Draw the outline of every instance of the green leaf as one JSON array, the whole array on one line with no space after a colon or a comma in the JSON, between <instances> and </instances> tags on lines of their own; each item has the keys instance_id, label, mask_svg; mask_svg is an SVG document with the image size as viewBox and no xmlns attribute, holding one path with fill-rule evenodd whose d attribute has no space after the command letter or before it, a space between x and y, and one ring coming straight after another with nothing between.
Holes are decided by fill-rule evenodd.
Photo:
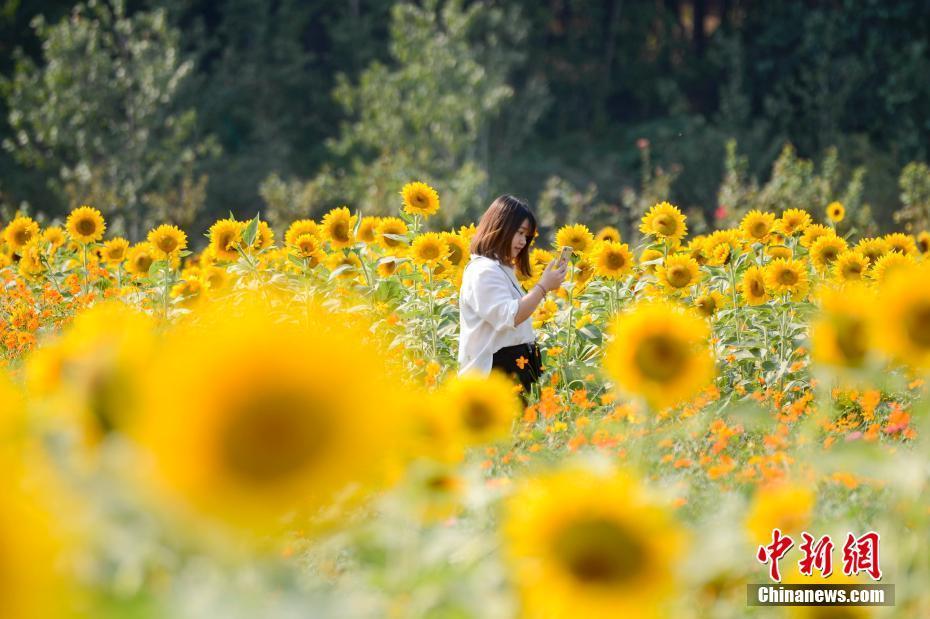
<instances>
[{"instance_id":1,"label":"green leaf","mask_svg":"<svg viewBox=\"0 0 930 619\"><path fill-rule=\"evenodd\" d=\"M254 219L250 220L246 228L243 233L243 241L246 246L250 246L254 243L257 233L259 221L259 216L257 213Z\"/></svg>"},{"instance_id":2,"label":"green leaf","mask_svg":"<svg viewBox=\"0 0 930 619\"><path fill-rule=\"evenodd\" d=\"M355 270L354 266L350 264L345 264L338 267L331 272L328 279L331 281L343 273L349 270Z\"/></svg>"}]
</instances>

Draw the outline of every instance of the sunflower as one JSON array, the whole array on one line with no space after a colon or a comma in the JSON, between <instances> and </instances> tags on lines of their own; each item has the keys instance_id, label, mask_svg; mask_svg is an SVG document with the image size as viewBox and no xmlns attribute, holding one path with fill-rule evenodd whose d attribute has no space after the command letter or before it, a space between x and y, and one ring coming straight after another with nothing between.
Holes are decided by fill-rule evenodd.
<instances>
[{"instance_id":1,"label":"sunflower","mask_svg":"<svg viewBox=\"0 0 930 619\"><path fill-rule=\"evenodd\" d=\"M790 260L776 259L769 263L765 270L765 288L772 295L788 294L796 301L801 300L808 291L809 283L808 271L803 262L799 260Z\"/></svg>"},{"instance_id":2,"label":"sunflower","mask_svg":"<svg viewBox=\"0 0 930 619\"><path fill-rule=\"evenodd\" d=\"M29 362L27 366L27 379L30 400L42 401L44 410L49 410L79 433L86 448L96 447L110 433L124 431L139 403L139 380L144 374L155 343L155 323L149 315L123 303L111 300L102 302L77 314L73 322L58 341L47 346L48 355Z\"/></svg>"},{"instance_id":3,"label":"sunflower","mask_svg":"<svg viewBox=\"0 0 930 619\"><path fill-rule=\"evenodd\" d=\"M21 257L18 266L18 270L21 275L28 279L34 278L45 270L41 257L41 252L37 243L31 243L21 250Z\"/></svg>"},{"instance_id":4,"label":"sunflower","mask_svg":"<svg viewBox=\"0 0 930 619\"><path fill-rule=\"evenodd\" d=\"M707 264L714 266L721 266L728 263L732 253L740 249L742 245L741 235L738 230L718 230L710 234L704 244L704 253L708 256Z\"/></svg>"},{"instance_id":5,"label":"sunflower","mask_svg":"<svg viewBox=\"0 0 930 619\"><path fill-rule=\"evenodd\" d=\"M507 558L512 567L523 608L522 616L546 619L569 617L654 617L664 615L663 602L674 592L676 567L683 553L686 538L669 509L650 495L640 483L628 474L594 472L587 469L566 468L556 472L524 481L506 503L503 526Z\"/></svg>"},{"instance_id":6,"label":"sunflower","mask_svg":"<svg viewBox=\"0 0 930 619\"><path fill-rule=\"evenodd\" d=\"M921 231L917 236L916 243L918 250L923 254L930 254L930 232L925 231Z\"/></svg>"},{"instance_id":7,"label":"sunflower","mask_svg":"<svg viewBox=\"0 0 930 619\"><path fill-rule=\"evenodd\" d=\"M609 241L617 243L621 242L621 235L618 229L612 226L605 226L599 230L595 236L595 239L601 241Z\"/></svg>"},{"instance_id":8,"label":"sunflower","mask_svg":"<svg viewBox=\"0 0 930 619\"><path fill-rule=\"evenodd\" d=\"M126 270L131 274L142 277L147 276L150 268L155 259L155 251L153 246L147 242L141 242L133 246L128 250L126 258Z\"/></svg>"},{"instance_id":9,"label":"sunflower","mask_svg":"<svg viewBox=\"0 0 930 619\"><path fill-rule=\"evenodd\" d=\"M743 297L746 303L751 306L761 305L769 300L769 296L766 289L765 278L765 271L759 266L753 265L744 272L741 282L740 287Z\"/></svg>"},{"instance_id":10,"label":"sunflower","mask_svg":"<svg viewBox=\"0 0 930 619\"><path fill-rule=\"evenodd\" d=\"M806 227L800 239L800 244L804 247L810 249L817 239L823 236L835 236L836 234L832 228L819 224L812 224Z\"/></svg>"},{"instance_id":11,"label":"sunflower","mask_svg":"<svg viewBox=\"0 0 930 619\"><path fill-rule=\"evenodd\" d=\"M395 217L386 217L382 218L377 231L378 236L377 240L385 249L390 250L405 246L407 242L406 238L408 233L408 229L406 224L402 219Z\"/></svg>"},{"instance_id":12,"label":"sunflower","mask_svg":"<svg viewBox=\"0 0 930 619\"><path fill-rule=\"evenodd\" d=\"M316 236L320 235L319 225L313 219L303 219L292 222L285 233L285 244L292 246L296 245L297 238L305 234Z\"/></svg>"},{"instance_id":13,"label":"sunflower","mask_svg":"<svg viewBox=\"0 0 930 619\"><path fill-rule=\"evenodd\" d=\"M187 247L187 235L175 225L163 224L148 232L147 240L156 251L161 258L167 259L177 255Z\"/></svg>"},{"instance_id":14,"label":"sunflower","mask_svg":"<svg viewBox=\"0 0 930 619\"><path fill-rule=\"evenodd\" d=\"M282 527L286 515L309 516L349 495L379 484L384 478L389 458L398 442L396 429L404 426L408 387L397 380L360 318L333 320L324 309L310 302L298 316L276 316L255 298L216 304L202 312L197 324L183 325L168 334L166 343L145 374L146 383L140 419L134 434L152 460L159 487L184 501L212 521L261 536ZM169 379L173 388L163 388Z\"/></svg>"},{"instance_id":15,"label":"sunflower","mask_svg":"<svg viewBox=\"0 0 930 619\"><path fill-rule=\"evenodd\" d=\"M655 205L643 216L640 227L640 231L647 236L654 236L658 239L679 241L687 234L686 217L678 208L667 202L662 202Z\"/></svg>"},{"instance_id":16,"label":"sunflower","mask_svg":"<svg viewBox=\"0 0 930 619\"><path fill-rule=\"evenodd\" d=\"M551 262L555 259L555 255L550 251L540 248L533 248L530 253L529 259L531 267L531 270L537 278Z\"/></svg>"},{"instance_id":17,"label":"sunflower","mask_svg":"<svg viewBox=\"0 0 930 619\"><path fill-rule=\"evenodd\" d=\"M400 263L398 258L394 256L387 256L379 260L377 264L377 272L380 278L387 278L392 276L397 270L397 268Z\"/></svg>"},{"instance_id":18,"label":"sunflower","mask_svg":"<svg viewBox=\"0 0 930 619\"><path fill-rule=\"evenodd\" d=\"M582 224L575 224L571 225L566 225L559 229L556 235L556 245L560 247L571 246L576 252L581 253L587 250L594 242L594 237L586 226Z\"/></svg>"},{"instance_id":19,"label":"sunflower","mask_svg":"<svg viewBox=\"0 0 930 619\"><path fill-rule=\"evenodd\" d=\"M126 257L126 254L129 247L129 241L121 237L116 237L104 243L100 251L103 260L107 263L113 265L121 264Z\"/></svg>"},{"instance_id":20,"label":"sunflower","mask_svg":"<svg viewBox=\"0 0 930 619\"><path fill-rule=\"evenodd\" d=\"M713 380L714 362L708 342L710 332L707 324L697 313L663 302L650 302L641 304L614 319L610 327L612 336L605 352L604 366L621 388L628 392L642 396L656 409L678 403L690 397Z\"/></svg>"},{"instance_id":21,"label":"sunflower","mask_svg":"<svg viewBox=\"0 0 930 619\"><path fill-rule=\"evenodd\" d=\"M916 244L914 237L910 235L902 233L892 233L885 236L884 238L888 245L890 251L910 256L915 256L919 253Z\"/></svg>"},{"instance_id":22,"label":"sunflower","mask_svg":"<svg viewBox=\"0 0 930 619\"><path fill-rule=\"evenodd\" d=\"M431 265L436 263L446 257L449 253L449 248L444 238L439 233L429 232L417 236L413 241L409 253L414 262L421 265L427 264Z\"/></svg>"},{"instance_id":23,"label":"sunflower","mask_svg":"<svg viewBox=\"0 0 930 619\"><path fill-rule=\"evenodd\" d=\"M324 259L325 255L322 248L322 243L319 238L312 234L306 233L296 238L292 244L293 248L297 251L298 256L308 260L308 267L313 268Z\"/></svg>"},{"instance_id":24,"label":"sunflower","mask_svg":"<svg viewBox=\"0 0 930 619\"><path fill-rule=\"evenodd\" d=\"M895 252L889 252L873 264L869 272L869 276L875 281L880 284L886 281L891 274L899 270L906 269L915 264L914 258L908 255L902 254Z\"/></svg>"},{"instance_id":25,"label":"sunflower","mask_svg":"<svg viewBox=\"0 0 930 619\"><path fill-rule=\"evenodd\" d=\"M211 265L202 268L200 278L206 288L212 291L219 291L225 288L231 279L230 275L225 268Z\"/></svg>"},{"instance_id":26,"label":"sunflower","mask_svg":"<svg viewBox=\"0 0 930 619\"><path fill-rule=\"evenodd\" d=\"M448 232L444 232L440 235L446 243L449 251L448 257L453 266L457 268L461 268L469 261L470 255L470 251L469 242L459 234Z\"/></svg>"},{"instance_id":27,"label":"sunflower","mask_svg":"<svg viewBox=\"0 0 930 619\"><path fill-rule=\"evenodd\" d=\"M171 298L179 300L182 307L189 308L194 307L200 298L203 288L202 282L198 279L186 279L179 282L172 287L170 293Z\"/></svg>"},{"instance_id":28,"label":"sunflower","mask_svg":"<svg viewBox=\"0 0 930 619\"><path fill-rule=\"evenodd\" d=\"M641 252L638 263L649 273L655 273L658 265L658 261L664 257L663 252L656 249L651 249L647 248Z\"/></svg>"},{"instance_id":29,"label":"sunflower","mask_svg":"<svg viewBox=\"0 0 930 619\"><path fill-rule=\"evenodd\" d=\"M685 252L693 258L701 267L707 263L707 256L705 252L705 248L707 239L707 235L698 235L700 236L693 237L685 248Z\"/></svg>"},{"instance_id":30,"label":"sunflower","mask_svg":"<svg viewBox=\"0 0 930 619\"><path fill-rule=\"evenodd\" d=\"M103 238L106 227L105 221L100 211L90 206L84 205L73 210L69 215L66 222L66 228L71 238L80 243L85 244L98 241Z\"/></svg>"},{"instance_id":31,"label":"sunflower","mask_svg":"<svg viewBox=\"0 0 930 619\"><path fill-rule=\"evenodd\" d=\"M66 243L67 239L64 231L61 227L55 226L51 226L42 231L41 240L49 246L51 252L53 252Z\"/></svg>"},{"instance_id":32,"label":"sunflower","mask_svg":"<svg viewBox=\"0 0 930 619\"><path fill-rule=\"evenodd\" d=\"M251 248L255 250L263 250L271 248L274 244L274 233L269 224L263 220L259 220L256 230L256 234L252 244Z\"/></svg>"},{"instance_id":33,"label":"sunflower","mask_svg":"<svg viewBox=\"0 0 930 619\"><path fill-rule=\"evenodd\" d=\"M343 280L353 279L359 274L363 267L358 255L354 253L335 252L327 256L324 261L327 268L331 273L341 268L346 266L336 277Z\"/></svg>"},{"instance_id":34,"label":"sunflower","mask_svg":"<svg viewBox=\"0 0 930 619\"><path fill-rule=\"evenodd\" d=\"M611 241L605 241L600 246L594 257L594 263L596 271L599 276L611 279L620 279L626 276L631 272L634 265L634 258L627 244Z\"/></svg>"},{"instance_id":35,"label":"sunflower","mask_svg":"<svg viewBox=\"0 0 930 619\"><path fill-rule=\"evenodd\" d=\"M844 252L838 256L833 266L834 278L841 283L863 279L869 268L869 261L860 251L853 249Z\"/></svg>"},{"instance_id":36,"label":"sunflower","mask_svg":"<svg viewBox=\"0 0 930 619\"><path fill-rule=\"evenodd\" d=\"M839 288L824 288L818 296L820 310L811 327L812 355L817 362L828 365L851 368L863 367L872 342L872 326L871 313L876 301L876 296L872 290L861 284L855 283Z\"/></svg>"},{"instance_id":37,"label":"sunflower","mask_svg":"<svg viewBox=\"0 0 930 619\"><path fill-rule=\"evenodd\" d=\"M9 247L16 253L22 251L25 247L38 238L39 234L39 226L34 220L26 216L18 216L9 223L4 230L4 239Z\"/></svg>"},{"instance_id":38,"label":"sunflower","mask_svg":"<svg viewBox=\"0 0 930 619\"><path fill-rule=\"evenodd\" d=\"M893 358L916 368L927 369L930 365L930 287L921 284L930 281L930 264L904 266L889 274L879 291L879 296L883 302L877 305L878 319L878 340L880 347Z\"/></svg>"},{"instance_id":39,"label":"sunflower","mask_svg":"<svg viewBox=\"0 0 930 619\"><path fill-rule=\"evenodd\" d=\"M354 234L354 227L357 216L351 214L347 207L343 206L331 210L324 217L322 221L322 229L325 236L329 241L332 248L337 249L348 247L352 245L355 241Z\"/></svg>"},{"instance_id":40,"label":"sunflower","mask_svg":"<svg viewBox=\"0 0 930 619\"><path fill-rule=\"evenodd\" d=\"M520 404L514 392L513 383L504 375L495 370L488 377L472 374L466 374L453 377L444 383L442 390L443 403L441 408L452 418L462 441L467 445L487 444L508 438L513 424L520 412Z\"/></svg>"},{"instance_id":41,"label":"sunflower","mask_svg":"<svg viewBox=\"0 0 930 619\"><path fill-rule=\"evenodd\" d=\"M783 534L797 536L808 527L811 521L815 500L814 493L808 488L788 482L783 482L772 485L759 487L756 492L745 521L745 527L751 542L759 544L771 543L772 529L779 528Z\"/></svg>"},{"instance_id":42,"label":"sunflower","mask_svg":"<svg viewBox=\"0 0 930 619\"><path fill-rule=\"evenodd\" d=\"M793 250L789 247L782 245L770 245L765 248L765 253L773 259L782 258L787 260L793 258Z\"/></svg>"},{"instance_id":43,"label":"sunflower","mask_svg":"<svg viewBox=\"0 0 930 619\"><path fill-rule=\"evenodd\" d=\"M841 202L835 201L827 205L826 210L826 214L829 220L835 224L842 222L845 216L845 207Z\"/></svg>"},{"instance_id":44,"label":"sunflower","mask_svg":"<svg viewBox=\"0 0 930 619\"><path fill-rule=\"evenodd\" d=\"M824 235L817 239L810 248L810 258L812 262L819 271L828 271L839 255L847 250L847 244L845 240L835 235Z\"/></svg>"},{"instance_id":45,"label":"sunflower","mask_svg":"<svg viewBox=\"0 0 930 619\"><path fill-rule=\"evenodd\" d=\"M377 239L377 231L380 224L380 217L366 216L360 221L357 233L357 237L359 241L363 241L367 244L373 244Z\"/></svg>"},{"instance_id":46,"label":"sunflower","mask_svg":"<svg viewBox=\"0 0 930 619\"><path fill-rule=\"evenodd\" d=\"M718 291L714 290L713 291L705 290L694 300L694 306L701 315L708 318L713 316L720 309L726 306L728 302L728 298Z\"/></svg>"},{"instance_id":47,"label":"sunflower","mask_svg":"<svg viewBox=\"0 0 930 619\"><path fill-rule=\"evenodd\" d=\"M783 234L788 236L792 236L799 232L804 232L811 223L811 217L809 213L802 209L787 209L782 214L781 218L777 221L776 226L777 230Z\"/></svg>"},{"instance_id":48,"label":"sunflower","mask_svg":"<svg viewBox=\"0 0 930 619\"><path fill-rule=\"evenodd\" d=\"M684 254L669 255L663 264L659 265L656 270L656 274L660 282L668 289L673 292L682 291L696 284L701 278L700 268L696 261L688 255Z\"/></svg>"},{"instance_id":49,"label":"sunflower","mask_svg":"<svg viewBox=\"0 0 930 619\"><path fill-rule=\"evenodd\" d=\"M890 251L888 243L882 238L864 238L859 241L855 247L863 256L869 260L870 265L874 265L880 258Z\"/></svg>"},{"instance_id":50,"label":"sunflower","mask_svg":"<svg viewBox=\"0 0 930 619\"><path fill-rule=\"evenodd\" d=\"M400 193L403 199L403 209L407 214L428 217L434 215L440 209L440 202L438 194L431 186L421 182L413 182L405 184Z\"/></svg>"},{"instance_id":51,"label":"sunflower","mask_svg":"<svg viewBox=\"0 0 930 619\"><path fill-rule=\"evenodd\" d=\"M231 219L223 219L215 222L209 229L210 247L217 259L230 261L238 259L237 245L241 242L244 223Z\"/></svg>"},{"instance_id":52,"label":"sunflower","mask_svg":"<svg viewBox=\"0 0 930 619\"><path fill-rule=\"evenodd\" d=\"M4 450L0 455L0 461L6 480L4 490L0 495L0 548L4 549L0 563L4 575L0 583L0 602L4 617L19 619L38 619L79 616L71 606L77 603L76 592L69 587L59 568L67 559L67 549L63 542L65 538L56 529L59 518L53 517L50 505L41 500L42 494L31 489L36 480L30 477L20 454ZM54 491L52 487L41 490Z\"/></svg>"},{"instance_id":53,"label":"sunflower","mask_svg":"<svg viewBox=\"0 0 930 619\"><path fill-rule=\"evenodd\" d=\"M758 242L765 242L775 226L775 215L771 213L752 210L745 215L740 224L740 227L744 236L751 241Z\"/></svg>"}]
</instances>

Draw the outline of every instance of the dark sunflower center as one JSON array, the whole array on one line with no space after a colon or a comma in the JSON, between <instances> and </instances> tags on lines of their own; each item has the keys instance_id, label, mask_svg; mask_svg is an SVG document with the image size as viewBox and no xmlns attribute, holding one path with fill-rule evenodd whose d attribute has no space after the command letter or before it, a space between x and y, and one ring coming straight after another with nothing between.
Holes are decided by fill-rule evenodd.
<instances>
[{"instance_id":1,"label":"dark sunflower center","mask_svg":"<svg viewBox=\"0 0 930 619\"><path fill-rule=\"evenodd\" d=\"M626 264L626 259L624 255L618 252L609 252L606 257L606 264L609 269L614 270L618 270L624 268Z\"/></svg>"},{"instance_id":2,"label":"dark sunflower center","mask_svg":"<svg viewBox=\"0 0 930 619\"><path fill-rule=\"evenodd\" d=\"M434 260L438 258L440 254L439 247L433 244L428 244L421 247L420 254L423 259L428 260Z\"/></svg>"},{"instance_id":3,"label":"dark sunflower center","mask_svg":"<svg viewBox=\"0 0 930 619\"><path fill-rule=\"evenodd\" d=\"M632 581L642 571L645 560L646 551L641 542L628 530L618 523L601 519L593 519L571 523L559 532L554 541L552 550L558 563L575 579L585 585L598 586L618 586Z\"/></svg>"},{"instance_id":4,"label":"dark sunflower center","mask_svg":"<svg viewBox=\"0 0 930 619\"><path fill-rule=\"evenodd\" d=\"M453 265L459 265L463 258L463 253L461 247L456 244L450 244L449 249L449 258Z\"/></svg>"},{"instance_id":5,"label":"dark sunflower center","mask_svg":"<svg viewBox=\"0 0 930 619\"><path fill-rule=\"evenodd\" d=\"M701 313L706 316L711 316L716 310L716 304L713 297L701 297L698 302L698 307Z\"/></svg>"},{"instance_id":6,"label":"dark sunflower center","mask_svg":"<svg viewBox=\"0 0 930 619\"><path fill-rule=\"evenodd\" d=\"M333 238L340 242L349 242L349 227L347 222L338 222L333 225L331 234Z\"/></svg>"},{"instance_id":7,"label":"dark sunflower center","mask_svg":"<svg viewBox=\"0 0 930 619\"><path fill-rule=\"evenodd\" d=\"M463 416L463 420L467 428L474 431L479 432L491 425L494 419L494 412L490 405L482 400L472 399L466 404Z\"/></svg>"},{"instance_id":8,"label":"dark sunflower center","mask_svg":"<svg viewBox=\"0 0 930 619\"><path fill-rule=\"evenodd\" d=\"M91 235L95 233L97 229L97 225L92 219L86 218L82 218L77 221L75 226L77 231L83 236L87 236Z\"/></svg>"},{"instance_id":9,"label":"dark sunflower center","mask_svg":"<svg viewBox=\"0 0 930 619\"><path fill-rule=\"evenodd\" d=\"M836 332L835 341L837 346L847 363L851 365L860 365L866 356L868 349L866 338L866 326L863 321L852 317L848 317L840 320L836 326Z\"/></svg>"},{"instance_id":10,"label":"dark sunflower center","mask_svg":"<svg viewBox=\"0 0 930 619\"><path fill-rule=\"evenodd\" d=\"M646 337L639 344L634 356L635 362L640 371L647 379L660 382L669 381L680 375L686 365L688 352L684 343L666 334L658 334Z\"/></svg>"},{"instance_id":11,"label":"dark sunflower center","mask_svg":"<svg viewBox=\"0 0 930 619\"><path fill-rule=\"evenodd\" d=\"M789 286L797 284L799 279L797 273L791 269L785 268L780 270L778 274L778 281L780 284Z\"/></svg>"},{"instance_id":12,"label":"dark sunflower center","mask_svg":"<svg viewBox=\"0 0 930 619\"><path fill-rule=\"evenodd\" d=\"M848 262L843 267L843 273L846 277L851 278L858 278L862 276L863 270L863 265L858 262Z\"/></svg>"},{"instance_id":13,"label":"dark sunflower center","mask_svg":"<svg viewBox=\"0 0 930 619\"><path fill-rule=\"evenodd\" d=\"M676 288L681 288L686 286L691 283L691 272L686 266L675 265L668 269L667 276L669 283Z\"/></svg>"},{"instance_id":14,"label":"dark sunflower center","mask_svg":"<svg viewBox=\"0 0 930 619\"><path fill-rule=\"evenodd\" d=\"M172 236L165 236L159 239L158 245L159 249L165 253L170 253L174 251L178 246L178 242L176 238Z\"/></svg>"},{"instance_id":15,"label":"dark sunflower center","mask_svg":"<svg viewBox=\"0 0 930 619\"><path fill-rule=\"evenodd\" d=\"M765 236L768 232L769 228L768 224L764 221L757 221L750 227L750 231L751 235L755 238L761 238Z\"/></svg>"},{"instance_id":16,"label":"dark sunflower center","mask_svg":"<svg viewBox=\"0 0 930 619\"><path fill-rule=\"evenodd\" d=\"M930 302L923 301L910 308L907 312L904 319L906 333L911 341L921 348L930 349Z\"/></svg>"},{"instance_id":17,"label":"dark sunflower center","mask_svg":"<svg viewBox=\"0 0 930 619\"><path fill-rule=\"evenodd\" d=\"M823 249L821 255L824 262L827 263L833 262L837 257L839 252L838 248L831 246Z\"/></svg>"},{"instance_id":18,"label":"dark sunflower center","mask_svg":"<svg viewBox=\"0 0 930 619\"><path fill-rule=\"evenodd\" d=\"M677 222L672 216L666 215L661 215L655 219L655 228L662 234L666 236L672 236L677 230Z\"/></svg>"},{"instance_id":19,"label":"dark sunflower center","mask_svg":"<svg viewBox=\"0 0 930 619\"><path fill-rule=\"evenodd\" d=\"M456 483L454 478L446 475L435 475L426 480L426 487L429 491L437 493L446 493L452 491L455 487Z\"/></svg>"},{"instance_id":20,"label":"dark sunflower center","mask_svg":"<svg viewBox=\"0 0 930 619\"><path fill-rule=\"evenodd\" d=\"M140 254L135 260L135 264L137 269L141 272L147 272L149 269L153 261L152 257L146 254Z\"/></svg>"},{"instance_id":21,"label":"dark sunflower center","mask_svg":"<svg viewBox=\"0 0 930 619\"><path fill-rule=\"evenodd\" d=\"M18 245L25 245L33 238L33 233L27 228L20 228L15 231L14 238Z\"/></svg>"},{"instance_id":22,"label":"dark sunflower center","mask_svg":"<svg viewBox=\"0 0 930 619\"><path fill-rule=\"evenodd\" d=\"M753 278L749 283L750 292L753 296L760 297L765 294L765 290L763 282L757 278Z\"/></svg>"},{"instance_id":23,"label":"dark sunflower center","mask_svg":"<svg viewBox=\"0 0 930 619\"><path fill-rule=\"evenodd\" d=\"M233 404L228 416L229 422L222 432L220 448L222 461L232 474L246 482L253 483L272 482L295 474L315 460L332 435L332 424L318 402L310 401L306 394L294 388L286 387L259 391L248 395Z\"/></svg>"},{"instance_id":24,"label":"dark sunflower center","mask_svg":"<svg viewBox=\"0 0 930 619\"><path fill-rule=\"evenodd\" d=\"M869 262L874 264L882 256L882 252L875 250L868 250L863 252L864 256L869 260Z\"/></svg>"}]
</instances>

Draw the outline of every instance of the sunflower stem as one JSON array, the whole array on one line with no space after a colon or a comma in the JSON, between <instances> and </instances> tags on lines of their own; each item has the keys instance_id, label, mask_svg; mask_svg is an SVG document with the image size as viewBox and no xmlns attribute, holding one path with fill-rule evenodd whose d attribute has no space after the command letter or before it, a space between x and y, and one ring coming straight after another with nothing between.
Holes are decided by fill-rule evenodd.
<instances>
[{"instance_id":1,"label":"sunflower stem","mask_svg":"<svg viewBox=\"0 0 930 619\"><path fill-rule=\"evenodd\" d=\"M87 258L87 244L83 242L82 247L82 257L83 279L82 294L86 296L88 289L88 281Z\"/></svg>"},{"instance_id":2,"label":"sunflower stem","mask_svg":"<svg viewBox=\"0 0 930 619\"><path fill-rule=\"evenodd\" d=\"M437 355L437 337L434 311L434 307L432 289L432 279L430 265L425 266L427 273L427 284L426 291L428 302L428 311L430 323L430 330L431 352L430 359L436 359Z\"/></svg>"},{"instance_id":3,"label":"sunflower stem","mask_svg":"<svg viewBox=\"0 0 930 619\"><path fill-rule=\"evenodd\" d=\"M736 325L736 333L737 345L741 344L742 317L737 297L736 277L734 264L735 260L733 258L731 249L729 264L728 263L731 294L733 303L733 308Z\"/></svg>"}]
</instances>

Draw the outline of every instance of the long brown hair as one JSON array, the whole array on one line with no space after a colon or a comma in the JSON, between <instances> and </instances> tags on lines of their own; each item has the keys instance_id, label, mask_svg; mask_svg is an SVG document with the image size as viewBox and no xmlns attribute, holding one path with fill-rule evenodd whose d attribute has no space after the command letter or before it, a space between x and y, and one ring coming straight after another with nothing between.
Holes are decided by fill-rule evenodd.
<instances>
[{"instance_id":1,"label":"long brown hair","mask_svg":"<svg viewBox=\"0 0 930 619\"><path fill-rule=\"evenodd\" d=\"M523 276L529 277L531 273L529 253L537 228L536 219L525 202L509 194L505 194L496 198L481 218L470 245L471 253L499 260L506 265L514 264ZM529 221L529 229L526 243L514 260L511 257L513 238L525 219Z\"/></svg>"}]
</instances>

